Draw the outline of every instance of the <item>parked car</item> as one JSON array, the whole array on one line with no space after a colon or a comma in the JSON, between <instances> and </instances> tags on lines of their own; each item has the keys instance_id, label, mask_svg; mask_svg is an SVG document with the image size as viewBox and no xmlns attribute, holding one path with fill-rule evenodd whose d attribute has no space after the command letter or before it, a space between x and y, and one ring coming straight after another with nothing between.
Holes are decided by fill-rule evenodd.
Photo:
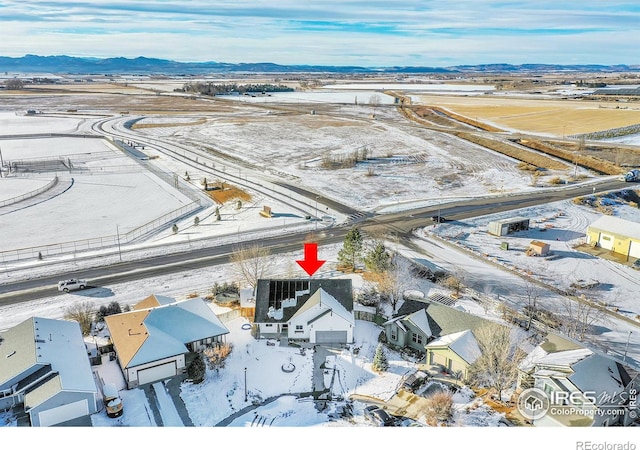
<instances>
[{"instance_id":1,"label":"parked car","mask_svg":"<svg viewBox=\"0 0 640 450\"><path fill-rule=\"evenodd\" d=\"M396 422L396 426L401 427L424 427L425 425L413 419L409 418L404 418L402 419L401 419Z\"/></svg>"},{"instance_id":2,"label":"parked car","mask_svg":"<svg viewBox=\"0 0 640 450\"><path fill-rule=\"evenodd\" d=\"M447 221L447 220L445 217L438 215L434 216L431 217L431 218L434 222L439 223L443 223Z\"/></svg>"},{"instance_id":3,"label":"parked car","mask_svg":"<svg viewBox=\"0 0 640 450\"><path fill-rule=\"evenodd\" d=\"M640 259L637 259L631 266L632 268L636 270L640 270Z\"/></svg>"},{"instance_id":4,"label":"parked car","mask_svg":"<svg viewBox=\"0 0 640 450\"><path fill-rule=\"evenodd\" d=\"M427 374L421 371L417 371L408 377L406 379L403 383L403 389L412 393L417 391L427 380Z\"/></svg>"},{"instance_id":5,"label":"parked car","mask_svg":"<svg viewBox=\"0 0 640 450\"><path fill-rule=\"evenodd\" d=\"M123 403L117 389L114 384L108 383L103 386L103 391L104 403L106 408L106 412L108 417L113 418L120 417L123 413Z\"/></svg>"},{"instance_id":6,"label":"parked car","mask_svg":"<svg viewBox=\"0 0 640 450\"><path fill-rule=\"evenodd\" d=\"M81 290L86 288L87 284L86 280L74 279L70 279L66 280L58 281L58 291L62 291L67 292L75 290Z\"/></svg>"},{"instance_id":7,"label":"parked car","mask_svg":"<svg viewBox=\"0 0 640 450\"><path fill-rule=\"evenodd\" d=\"M376 426L382 427L387 426L393 426L395 421L386 411L379 407L375 405L370 405L365 408L364 413L365 418L371 422Z\"/></svg>"}]
</instances>

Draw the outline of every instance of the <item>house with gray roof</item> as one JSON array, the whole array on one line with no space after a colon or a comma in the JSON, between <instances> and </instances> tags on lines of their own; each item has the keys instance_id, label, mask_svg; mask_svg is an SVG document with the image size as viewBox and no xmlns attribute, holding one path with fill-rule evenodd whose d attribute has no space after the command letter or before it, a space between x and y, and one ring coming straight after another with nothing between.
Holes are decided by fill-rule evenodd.
<instances>
[{"instance_id":1,"label":"house with gray roof","mask_svg":"<svg viewBox=\"0 0 640 450\"><path fill-rule=\"evenodd\" d=\"M318 344L344 344L353 342L355 322L353 300L352 284L350 279L264 279L257 282L254 324L256 325L258 337L280 339Z\"/></svg>"},{"instance_id":2,"label":"house with gray roof","mask_svg":"<svg viewBox=\"0 0 640 450\"><path fill-rule=\"evenodd\" d=\"M634 399L637 394L637 371L606 355L566 336L550 333L542 343L534 349L520 365L518 388L522 390L534 388L542 391L549 400L549 409L533 419L534 426L596 426L629 425L638 417L638 405Z\"/></svg>"},{"instance_id":3,"label":"house with gray roof","mask_svg":"<svg viewBox=\"0 0 640 450\"><path fill-rule=\"evenodd\" d=\"M51 426L67 424L80 425L90 425L89 416L98 411L98 391L89 360L87 349L78 322L33 317L0 334L0 409L23 406L32 426Z\"/></svg>"},{"instance_id":4,"label":"house with gray roof","mask_svg":"<svg viewBox=\"0 0 640 450\"><path fill-rule=\"evenodd\" d=\"M129 389L142 385L184 374L186 370L186 358L188 354L223 341L225 336L229 331L202 298L195 298L178 302L170 297L151 295L134 306L132 311L105 317L105 322L109 330L119 364L122 370Z\"/></svg>"},{"instance_id":5,"label":"house with gray roof","mask_svg":"<svg viewBox=\"0 0 640 450\"><path fill-rule=\"evenodd\" d=\"M397 348L409 348L425 355L425 346L430 342L440 337L468 330L473 330L490 322L485 319L446 305L426 299L406 300L400 307L396 316L383 324L388 343Z\"/></svg>"}]
</instances>

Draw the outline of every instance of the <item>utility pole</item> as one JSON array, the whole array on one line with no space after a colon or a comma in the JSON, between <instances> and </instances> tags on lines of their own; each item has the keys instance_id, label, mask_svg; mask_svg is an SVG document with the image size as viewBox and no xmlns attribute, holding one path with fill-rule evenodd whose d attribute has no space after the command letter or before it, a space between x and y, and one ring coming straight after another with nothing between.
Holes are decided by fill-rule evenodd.
<instances>
[{"instance_id":1,"label":"utility pole","mask_svg":"<svg viewBox=\"0 0 640 450\"><path fill-rule=\"evenodd\" d=\"M117 241L118 245L119 257L120 262L122 262L121 249L120 239L119 230L118 224L116 224L117 234Z\"/></svg>"},{"instance_id":2,"label":"utility pole","mask_svg":"<svg viewBox=\"0 0 640 450\"><path fill-rule=\"evenodd\" d=\"M624 353L623 362L626 362L627 353L629 344L629 342L632 331L630 330L628 333L628 338L626 344Z\"/></svg>"},{"instance_id":3,"label":"utility pole","mask_svg":"<svg viewBox=\"0 0 640 450\"><path fill-rule=\"evenodd\" d=\"M315 225L315 229L317 232L318 214L318 197L320 196L316 196L315 199L315 221L314 219Z\"/></svg>"},{"instance_id":4,"label":"utility pole","mask_svg":"<svg viewBox=\"0 0 640 450\"><path fill-rule=\"evenodd\" d=\"M0 178L4 177L3 176L2 173L3 173L2 169L4 165L3 160L1 148L0 149Z\"/></svg>"},{"instance_id":5,"label":"utility pole","mask_svg":"<svg viewBox=\"0 0 640 450\"><path fill-rule=\"evenodd\" d=\"M247 369L245 366L244 371L244 379L245 397L245 402L249 401L248 400L247 389Z\"/></svg>"}]
</instances>

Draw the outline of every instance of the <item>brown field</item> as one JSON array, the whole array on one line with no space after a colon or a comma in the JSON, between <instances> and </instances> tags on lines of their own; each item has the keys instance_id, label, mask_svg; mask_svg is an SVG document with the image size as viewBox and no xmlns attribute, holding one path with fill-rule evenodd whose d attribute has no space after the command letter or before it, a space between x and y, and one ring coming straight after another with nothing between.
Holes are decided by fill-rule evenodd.
<instances>
[{"instance_id":1,"label":"brown field","mask_svg":"<svg viewBox=\"0 0 640 450\"><path fill-rule=\"evenodd\" d=\"M633 103L601 102L585 100L561 100L525 99L489 96L463 97L423 95L413 104L436 105L467 117L471 120L485 121L498 127L518 130L525 132L540 133L558 136L567 136L627 126L640 123L640 105Z\"/></svg>"},{"instance_id":2,"label":"brown field","mask_svg":"<svg viewBox=\"0 0 640 450\"><path fill-rule=\"evenodd\" d=\"M132 129L153 128L169 127L192 126L201 125L207 122L207 118L202 118L192 122L177 122L155 123L136 123L131 127Z\"/></svg>"},{"instance_id":3,"label":"brown field","mask_svg":"<svg viewBox=\"0 0 640 450\"><path fill-rule=\"evenodd\" d=\"M206 191L209 196L213 199L219 204L224 204L229 201L236 200L240 200L244 202L251 200L251 195L235 186L231 185L227 183L217 183L218 189ZM209 183L210 186L216 184L216 183Z\"/></svg>"}]
</instances>

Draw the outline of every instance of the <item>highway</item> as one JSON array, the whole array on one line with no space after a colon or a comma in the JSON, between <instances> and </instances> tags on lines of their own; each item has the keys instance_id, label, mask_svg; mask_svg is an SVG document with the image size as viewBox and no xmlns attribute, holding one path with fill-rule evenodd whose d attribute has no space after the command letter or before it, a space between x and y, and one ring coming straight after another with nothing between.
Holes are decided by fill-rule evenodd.
<instances>
[{"instance_id":1,"label":"highway","mask_svg":"<svg viewBox=\"0 0 640 450\"><path fill-rule=\"evenodd\" d=\"M498 212L518 209L576 197L597 192L626 188L628 183L610 179L582 186L568 186L550 191L546 190L534 193L485 198L478 198L394 213L373 215L366 214L348 223L324 229L314 235L315 240L320 246L342 242L348 230L353 226L358 226L365 234L369 229L382 227L402 241L408 241L413 229L433 224L431 216L439 214L450 220L461 220ZM187 252L167 254L75 272L74 277L87 279L95 285L107 285L111 283L121 283L188 270L198 269L227 263L238 244L212 245L210 247L192 250ZM57 291L55 286L63 274L51 274L50 276L0 285L0 306L32 300L47 296L62 294ZM258 244L269 249L272 254L300 251L310 232L305 231L268 238L243 241L244 245ZM331 207L347 213L355 210L332 200ZM315 201L316 194L306 191L298 186L294 188L298 194L305 195L311 200ZM288 187L285 182L281 185Z\"/></svg>"}]
</instances>

